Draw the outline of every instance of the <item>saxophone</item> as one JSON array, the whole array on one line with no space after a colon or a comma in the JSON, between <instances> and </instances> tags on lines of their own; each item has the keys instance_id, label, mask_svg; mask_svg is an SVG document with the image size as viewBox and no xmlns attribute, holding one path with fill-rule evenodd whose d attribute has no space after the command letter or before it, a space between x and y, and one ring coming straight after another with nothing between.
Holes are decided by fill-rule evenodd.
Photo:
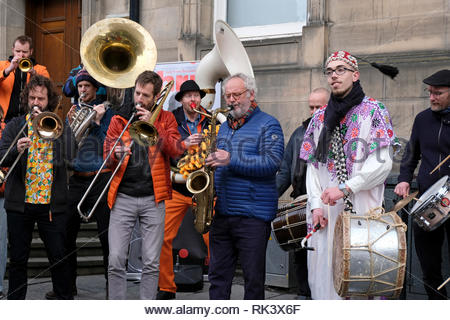
<instances>
[{"instance_id":1,"label":"saxophone","mask_svg":"<svg viewBox=\"0 0 450 320\"><path fill-rule=\"evenodd\" d=\"M193 194L192 201L193 205L194 225L195 229L201 234L204 234L208 232L212 222L214 207L214 198L215 194L214 189L214 168L205 165L203 168L193 172L189 175L186 181L186 187ZM216 109L212 112L210 125L211 127L206 138L209 142L207 153L208 155L216 151L217 133L216 135L217 118L220 113L230 111L229 107L226 108Z\"/></svg>"}]
</instances>

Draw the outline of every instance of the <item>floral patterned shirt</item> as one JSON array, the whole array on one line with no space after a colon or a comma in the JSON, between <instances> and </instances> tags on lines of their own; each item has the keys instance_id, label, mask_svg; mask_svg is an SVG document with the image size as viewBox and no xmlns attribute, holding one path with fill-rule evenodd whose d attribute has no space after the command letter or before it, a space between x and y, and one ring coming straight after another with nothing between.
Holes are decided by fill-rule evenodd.
<instances>
[{"instance_id":1,"label":"floral patterned shirt","mask_svg":"<svg viewBox=\"0 0 450 320\"><path fill-rule=\"evenodd\" d=\"M380 102L372 98L366 96L360 104L352 107L340 123L340 128L343 138L344 150L348 175L350 176L353 171L355 163L359 163L364 162L368 155L384 147L391 146L395 148L399 147L400 143L394 133L390 116L385 106ZM313 163L316 168L318 167L318 162L314 155L320 132L323 126L326 106L322 106L314 115L308 127L300 152L300 157L310 163ZM333 181L336 177L335 162L335 157L330 147L326 165Z\"/></svg>"},{"instance_id":2,"label":"floral patterned shirt","mask_svg":"<svg viewBox=\"0 0 450 320\"><path fill-rule=\"evenodd\" d=\"M28 123L28 136L31 140L31 145L28 150L27 165L25 181L26 190L25 191L25 202L35 204L49 204L51 197L51 190L53 178L53 143L50 141L46 141L33 134L33 128L31 119L28 114L26 120Z\"/></svg>"}]
</instances>

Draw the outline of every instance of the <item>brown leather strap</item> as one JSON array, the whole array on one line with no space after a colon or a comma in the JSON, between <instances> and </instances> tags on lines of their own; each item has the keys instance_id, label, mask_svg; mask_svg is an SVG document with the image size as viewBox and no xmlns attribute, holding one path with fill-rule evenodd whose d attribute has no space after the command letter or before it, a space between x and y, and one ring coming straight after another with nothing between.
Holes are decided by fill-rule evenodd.
<instances>
[{"instance_id":1,"label":"brown leather strap","mask_svg":"<svg viewBox=\"0 0 450 320\"><path fill-rule=\"evenodd\" d=\"M74 171L73 174L77 176L86 177L88 177L96 175L98 172L99 171L83 172ZM101 173L109 172L112 170L108 169L103 169L102 168Z\"/></svg>"}]
</instances>

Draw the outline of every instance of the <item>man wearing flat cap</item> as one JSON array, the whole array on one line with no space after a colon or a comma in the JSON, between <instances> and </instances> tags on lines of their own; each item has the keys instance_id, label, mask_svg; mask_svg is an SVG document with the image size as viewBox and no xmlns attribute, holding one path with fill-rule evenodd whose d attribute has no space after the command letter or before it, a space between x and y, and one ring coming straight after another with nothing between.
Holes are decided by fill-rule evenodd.
<instances>
[{"instance_id":1,"label":"man wearing flat cap","mask_svg":"<svg viewBox=\"0 0 450 320\"><path fill-rule=\"evenodd\" d=\"M157 295L157 299L162 300L174 299L176 294L176 286L174 280L172 249L172 244L187 210L192 206L192 194L187 190L185 182L179 183L173 181L172 186L173 190L172 195L172 199L166 201L166 209L164 238L160 258L159 290ZM207 113L205 109L200 106L201 100L206 94L198 85L194 80L187 80L181 85L180 90L175 96L175 99L183 105L172 112L175 116L178 126L178 130L181 135L182 144L186 150L191 146L198 145L202 140L202 133L204 129L208 128L209 120L206 116L200 114L194 111L194 109ZM171 159L171 165L175 167L178 159ZM204 237L205 244L208 246L208 233Z\"/></svg>"},{"instance_id":2,"label":"man wearing flat cap","mask_svg":"<svg viewBox=\"0 0 450 320\"><path fill-rule=\"evenodd\" d=\"M430 173L436 166L450 154L450 70L446 69L438 71L422 81L427 85L427 91L429 95L430 107L418 114L414 121L411 136L402 161L395 193L405 198L409 193L414 172L420 159L421 164L416 178L419 190L419 197L436 182L446 175L450 176L450 166L446 162L430 175ZM441 266L442 260L442 247L446 233L450 249L450 223L448 220L433 231L426 231L414 223L415 248L422 268L424 285L429 299L447 299L448 297L445 287L438 291L437 289L443 281Z\"/></svg>"}]
</instances>

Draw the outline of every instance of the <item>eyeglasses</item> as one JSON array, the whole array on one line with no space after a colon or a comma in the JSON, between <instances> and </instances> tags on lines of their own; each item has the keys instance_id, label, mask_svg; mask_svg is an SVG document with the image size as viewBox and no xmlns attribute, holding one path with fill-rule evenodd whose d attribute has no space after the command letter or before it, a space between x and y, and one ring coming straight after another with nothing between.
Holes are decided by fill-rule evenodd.
<instances>
[{"instance_id":1,"label":"eyeglasses","mask_svg":"<svg viewBox=\"0 0 450 320\"><path fill-rule=\"evenodd\" d=\"M424 89L425 93L426 93L431 97L432 95L436 97L438 97L445 93L449 91L450 90L438 91L433 91L428 89Z\"/></svg>"},{"instance_id":2,"label":"eyeglasses","mask_svg":"<svg viewBox=\"0 0 450 320\"><path fill-rule=\"evenodd\" d=\"M239 93L234 93L224 94L224 95L226 99L230 99L232 97L236 100L238 100L241 96L243 94L249 90L247 89L245 89L245 90Z\"/></svg>"},{"instance_id":3,"label":"eyeglasses","mask_svg":"<svg viewBox=\"0 0 450 320\"><path fill-rule=\"evenodd\" d=\"M324 70L324 75L328 77L331 77L334 71L336 74L337 75L343 75L346 71L353 72L354 72L354 70L341 66L340 66L335 69L328 69Z\"/></svg>"}]
</instances>

